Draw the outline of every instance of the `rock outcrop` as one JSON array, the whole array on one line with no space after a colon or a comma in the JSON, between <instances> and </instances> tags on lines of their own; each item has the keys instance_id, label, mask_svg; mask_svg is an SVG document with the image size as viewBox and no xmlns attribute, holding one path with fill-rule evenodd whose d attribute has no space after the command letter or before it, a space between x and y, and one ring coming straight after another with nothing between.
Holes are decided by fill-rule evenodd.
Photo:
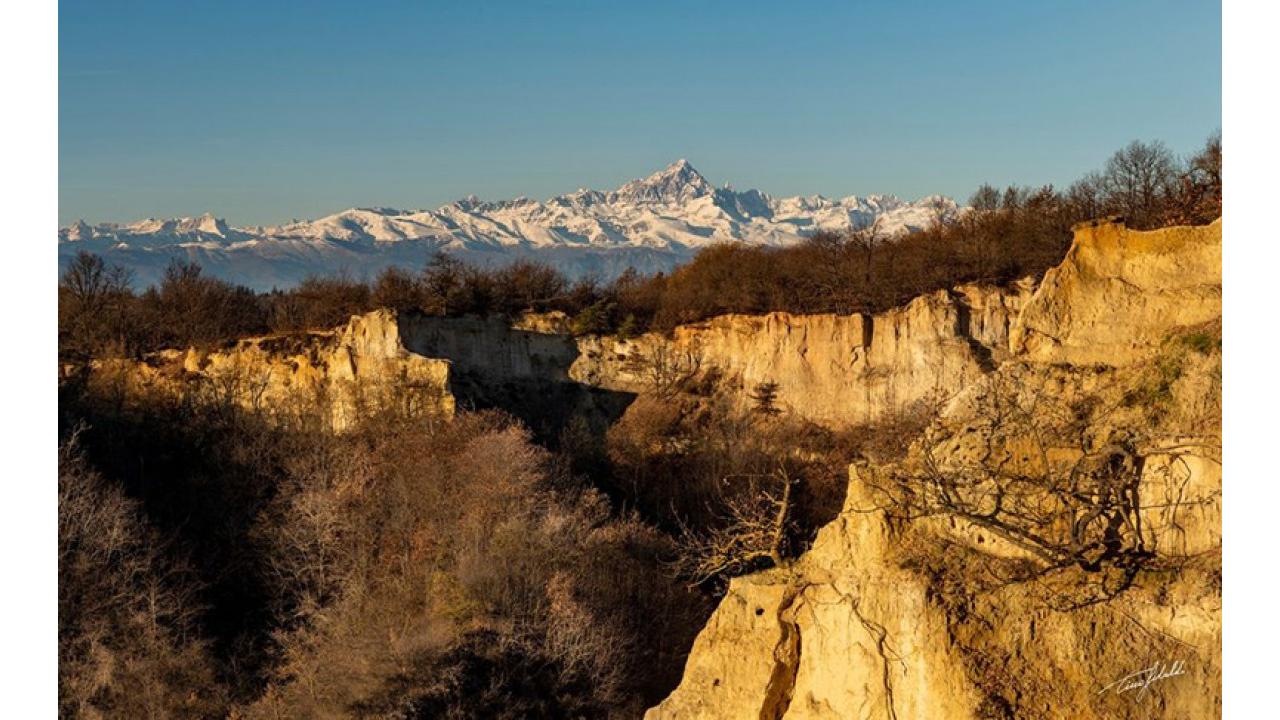
<instances>
[{"instance_id":1,"label":"rock outcrop","mask_svg":"<svg viewBox=\"0 0 1280 720\"><path fill-rule=\"evenodd\" d=\"M132 361L99 361L93 369L92 381L134 398L154 393L188 395L293 417L311 416L317 408L333 429L345 429L361 415L385 410L412 416L453 416L456 403L450 387L450 361L416 353L406 347L400 318L394 311L381 310L351 318L347 325L337 329L242 339L218 350L172 350L155 353L139 364Z\"/></svg>"},{"instance_id":2,"label":"rock outcrop","mask_svg":"<svg viewBox=\"0 0 1280 720\"><path fill-rule=\"evenodd\" d=\"M563 313L538 315L529 314L510 322L500 317L440 317L417 314L402 314L399 323L400 336L406 348L425 356L447 359L452 364L455 376L466 375L479 382L490 385L513 381L532 381L540 383L570 383L569 369L579 353L575 340L566 330Z\"/></svg>"},{"instance_id":3,"label":"rock outcrop","mask_svg":"<svg viewBox=\"0 0 1280 720\"><path fill-rule=\"evenodd\" d=\"M885 560L900 536L855 475L842 514L822 530L810 550L793 566L734 579L715 614L695 641L681 686L664 702L645 716L651 720L713 718L970 718L981 699L965 676L963 661L950 639L945 615L930 611L927 582Z\"/></svg>"},{"instance_id":4,"label":"rock outcrop","mask_svg":"<svg viewBox=\"0 0 1280 720\"><path fill-rule=\"evenodd\" d=\"M606 417L616 416L632 396L690 382L707 383L745 404L759 384L777 383L777 405L799 416L827 426L841 427L870 422L923 401L940 401L984 374L1007 356L1012 323L1032 294L1033 284L1027 279L1004 287L967 285L922 296L902 307L874 315L727 315L676 328L670 336L653 332L629 340L610 336L573 336L563 313L526 314L510 322L500 317L437 317L383 310L355 317L342 329L243 340L218 352L168 351L153 356L149 367L138 368L145 380L157 366L172 365L180 354L189 377L247 379L242 404L278 408L326 394L336 426L348 425L358 404L353 387L375 392L397 377L423 388L433 384L443 391L438 402L450 404L459 399L468 407L504 407L534 425L554 425L570 405ZM554 397L550 408L531 401L547 391Z\"/></svg>"},{"instance_id":5,"label":"rock outcrop","mask_svg":"<svg viewBox=\"0 0 1280 720\"><path fill-rule=\"evenodd\" d=\"M1131 231L1119 222L1082 224L1067 258L1037 285L1028 279L1003 287L967 285L918 297L906 306L875 315L726 315L676 328L670 337L653 333L630 339L587 337L578 340L578 355L568 374L583 384L636 393L651 392L665 384L714 376L720 386L745 399L759 383L777 383L777 404L802 417L831 427L868 423L922 401L944 400L1014 355L1036 362L1123 365L1145 358L1172 330L1209 321L1220 314L1220 221L1208 227L1178 227L1149 232Z\"/></svg>"},{"instance_id":6,"label":"rock outcrop","mask_svg":"<svg viewBox=\"0 0 1280 720\"><path fill-rule=\"evenodd\" d=\"M1173 227L1147 232L1132 231L1119 222L1096 221L1077 226L1074 241L1064 261L1046 274L1010 332L1010 344L1015 353L1031 361L1119 365L1142 359L1175 328L1198 325L1221 315L1221 219L1211 225L1200 227Z\"/></svg>"},{"instance_id":7,"label":"rock outcrop","mask_svg":"<svg viewBox=\"0 0 1280 720\"><path fill-rule=\"evenodd\" d=\"M854 465L843 511L791 565L737 578L693 646L681 685L646 718L891 718L895 719L1042 718L1203 718L1221 715L1221 574L1220 355L1213 326L1220 316L1220 224L1141 233L1111 223L1081 227L1068 258L1045 278L1013 322L1006 352L993 354L993 366L970 376L908 456L885 466ZM885 494L883 477L966 470L976 462L993 463L1011 477L1027 476L1054 464L1081 466L1106 443L1131 443L1140 469L1134 490L1135 532L1158 572L1139 572L1122 592L1079 601L1069 593L1099 583L1097 571L1079 567L1043 568L1037 554L951 514L917 517L899 512ZM1014 420L990 415L989 398L1003 392L1016 404L1082 428L1077 442L1047 442L1026 451L1038 428L1004 432Z\"/></svg>"},{"instance_id":8,"label":"rock outcrop","mask_svg":"<svg viewBox=\"0 0 1280 720\"><path fill-rule=\"evenodd\" d=\"M676 328L671 337L654 333L623 341L612 337L590 337L579 340L580 355L569 370L570 376L585 384L639 393L656 391L666 384L714 378L717 385L745 401L758 384L776 383L778 405L799 416L828 426L846 426L869 422L922 401L944 398L987 372L1007 354L1009 326L1031 294L1032 282L1026 280L1004 287L969 285L921 296L901 308L874 315L794 315L779 312L761 316L727 315Z\"/></svg>"},{"instance_id":9,"label":"rock outcrop","mask_svg":"<svg viewBox=\"0 0 1280 720\"><path fill-rule=\"evenodd\" d=\"M746 404L757 386L776 383L776 404L796 415L833 428L868 423L921 402L943 402L1014 355L1032 362L1122 365L1141 359L1173 330L1210 320L1219 313L1221 291L1217 276L1221 253L1220 222L1205 228L1174 228L1136 233L1116 222L1083 224L1066 259L1037 285L1028 279L1002 287L966 285L921 296L902 307L874 315L727 315L676 328L670 335L651 333L628 339L606 336L572 337L564 314L528 314L511 323L499 318L442 318L380 311L353 319L347 328L278 338L252 338L222 352L199 355L215 369L249 363L260 373L277 360L288 360L272 368L264 400L288 401L300 388L310 393L335 381L362 380L339 366L356 367L351 358L364 357L373 364L367 377L382 376L383 359L418 364L404 371L426 383L453 384L484 406L495 387L512 383L575 386L631 395L664 391L664 386L707 381ZM355 335L376 327L390 345L366 348ZM425 379L426 366L413 359L448 361ZM186 361L190 372L209 372Z\"/></svg>"}]
</instances>

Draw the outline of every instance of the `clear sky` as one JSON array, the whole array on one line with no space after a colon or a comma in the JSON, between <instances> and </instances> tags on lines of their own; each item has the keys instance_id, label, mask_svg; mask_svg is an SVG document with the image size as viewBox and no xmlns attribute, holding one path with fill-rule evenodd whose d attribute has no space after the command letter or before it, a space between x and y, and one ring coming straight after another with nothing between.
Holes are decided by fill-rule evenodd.
<instances>
[{"instance_id":1,"label":"clear sky","mask_svg":"<svg viewBox=\"0 0 1280 720\"><path fill-rule=\"evenodd\" d=\"M62 0L60 4L60 220L112 221L213 212L235 225L268 224L369 205L428 209L469 194L496 199L526 195L541 199L582 187L607 189L685 156L712 182L784 195L894 193L909 199L938 192L964 200L978 183L1063 184L1094 168L1130 139L1164 139L1176 152L1194 151L1221 123L1220 3L1203 0L884 2L478 2L163 0Z\"/></svg>"}]
</instances>

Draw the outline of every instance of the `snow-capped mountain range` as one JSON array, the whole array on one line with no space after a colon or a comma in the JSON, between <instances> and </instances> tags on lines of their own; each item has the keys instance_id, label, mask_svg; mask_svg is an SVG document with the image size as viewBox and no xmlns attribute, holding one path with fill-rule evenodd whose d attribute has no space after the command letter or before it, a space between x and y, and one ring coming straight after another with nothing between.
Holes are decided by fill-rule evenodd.
<instances>
[{"instance_id":1,"label":"snow-capped mountain range","mask_svg":"<svg viewBox=\"0 0 1280 720\"><path fill-rule=\"evenodd\" d=\"M888 195L831 199L821 196L775 198L758 191L715 187L683 159L654 174L607 192L583 189L542 202L526 198L492 202L469 197L433 210L354 208L315 220L268 227L233 228L214 216L89 225L82 220L58 231L60 265L82 249L105 255L108 260L132 268L137 286L155 283L172 258L195 260L212 274L260 289L291 286L308 275L344 272L354 276L372 276L391 264L419 268L437 251L454 253L474 262L493 263L523 257L545 260L573 276L592 273L608 279L630 266L644 272L670 270L710 243L733 242L781 246L798 242L818 231L873 227L886 239L956 217L962 211L953 200L935 195L909 203Z\"/></svg>"}]
</instances>

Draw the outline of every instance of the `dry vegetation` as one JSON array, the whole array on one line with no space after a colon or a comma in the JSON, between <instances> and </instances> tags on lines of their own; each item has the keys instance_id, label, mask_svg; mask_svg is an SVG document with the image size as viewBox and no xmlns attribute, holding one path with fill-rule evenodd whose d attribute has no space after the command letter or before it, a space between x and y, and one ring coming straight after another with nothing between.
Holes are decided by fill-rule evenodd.
<instances>
[{"instance_id":1,"label":"dry vegetation","mask_svg":"<svg viewBox=\"0 0 1280 720\"><path fill-rule=\"evenodd\" d=\"M1220 491L1189 488L1193 462L1221 462L1220 419L1220 322L1172 334L1155 358L1127 369L1100 367L1071 372L1008 366L975 390L963 428L934 423L920 436L908 460L865 470L887 513L896 518L940 517L1020 551L968 579L986 577L989 583L1037 585L1045 604L1062 612L1109 601L1130 590L1140 578L1169 578L1201 560L1213 560L1208 552L1186 552L1184 517L1216 503Z\"/></svg>"},{"instance_id":2,"label":"dry vegetation","mask_svg":"<svg viewBox=\"0 0 1280 720\"><path fill-rule=\"evenodd\" d=\"M633 515L615 510L604 495L567 470L565 460L532 443L526 430L505 415L479 412L436 424L383 414L342 435L293 428L248 412L202 403L121 405L82 388L64 387L63 408L69 422L86 423L76 440L64 443L62 482L62 686L68 715L123 717L212 717L234 708L243 716L562 717L635 716L674 685L688 647L709 609L706 598L671 577L665 568L675 555L674 539Z\"/></svg>"},{"instance_id":3,"label":"dry vegetation","mask_svg":"<svg viewBox=\"0 0 1280 720\"><path fill-rule=\"evenodd\" d=\"M67 376L60 396L70 480L77 492L107 492L133 524L128 532L94 533L117 563L142 563L160 575L181 612L163 611L153 625L170 646L114 629L116 610L99 606L64 614L63 641L69 647L85 647L84 624L101 628L116 652L153 660L133 666L138 679L104 674L88 661L63 663L63 692L74 693L78 711L115 717L131 714L118 696L130 682L152 686L153 716L636 717L675 685L694 635L701 627L725 578L778 562L801 552L818 527L840 507L850 440L771 410L766 387L753 409L686 378L662 393L642 395L620 422L603 435L579 419L567 424L553 451L535 444L524 427L501 412L465 413L449 422L405 413L399 404L371 406L355 428L335 434L300 401L289 408L245 409L212 390L132 396L117 383ZM767 535L745 535L762 490L779 489ZM89 596L98 576L63 561L66 598ZM65 543L96 524L64 497ZM710 553L717 537L733 544L718 564Z\"/></svg>"},{"instance_id":4,"label":"dry vegetation","mask_svg":"<svg viewBox=\"0 0 1280 720\"><path fill-rule=\"evenodd\" d=\"M84 464L73 436L60 447L58 489L59 513L59 715L71 717L199 717L213 715L226 702L215 679L214 663L197 629L201 612L199 579L178 553L171 553L160 536L147 523L136 501L127 498L119 486L109 483Z\"/></svg>"}]
</instances>

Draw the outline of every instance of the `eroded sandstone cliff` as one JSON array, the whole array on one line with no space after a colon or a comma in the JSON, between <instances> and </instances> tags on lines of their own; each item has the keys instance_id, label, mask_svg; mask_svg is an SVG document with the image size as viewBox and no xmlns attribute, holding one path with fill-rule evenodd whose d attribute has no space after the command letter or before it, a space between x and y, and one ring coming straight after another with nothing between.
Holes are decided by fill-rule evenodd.
<instances>
[{"instance_id":1,"label":"eroded sandstone cliff","mask_svg":"<svg viewBox=\"0 0 1280 720\"><path fill-rule=\"evenodd\" d=\"M141 385L153 386L159 378L176 379L179 364L188 380L203 379L221 387L241 382L232 392L244 406L277 408L319 399L331 406L335 427L346 427L362 405L362 394L382 395L404 382L416 389L410 395L450 413L457 401L468 407L501 407L518 414L537 431L555 435L558 421L575 413L611 420L639 393L658 393L692 383L707 384L745 404L759 385L775 383L778 405L800 417L835 428L866 423L924 401L941 401L987 372L1007 356L1013 322L1031 295L1033 285L1028 279L1003 287L967 285L918 297L906 306L875 315L728 315L677 328L671 335L652 333L625 339L612 336L573 336L562 313L528 314L510 322L498 317L445 318L382 310L352 318L348 325L334 330L246 339L215 352L166 351L137 368Z\"/></svg>"},{"instance_id":2,"label":"eroded sandstone cliff","mask_svg":"<svg viewBox=\"0 0 1280 720\"><path fill-rule=\"evenodd\" d=\"M575 379L586 384L640 393L659 391L666 385L713 378L717 386L745 400L759 384L775 383L778 405L803 418L833 427L866 423L918 402L947 396L990 370L1007 352L1010 324L1031 294L1032 282L1023 281L1004 287L968 285L919 297L903 307L873 315L794 315L779 312L761 316L727 315L676 328L671 337L654 333L631 339L590 337L579 340L580 355L568 372Z\"/></svg>"},{"instance_id":3,"label":"eroded sandstone cliff","mask_svg":"<svg viewBox=\"0 0 1280 720\"><path fill-rule=\"evenodd\" d=\"M1173 328L1198 325L1221 315L1221 219L1208 226L1173 227L1151 232L1132 231L1119 222L1096 221L1078 226L1068 255L1059 266L1048 271L1024 311L1019 314L1010 332L1010 348L1026 361L1118 365L1148 357L1153 345L1158 345Z\"/></svg>"},{"instance_id":4,"label":"eroded sandstone cliff","mask_svg":"<svg viewBox=\"0 0 1280 720\"><path fill-rule=\"evenodd\" d=\"M854 465L844 509L794 564L736 579L693 647L681 685L647 718L1206 718L1221 714L1221 489L1218 325L1220 314L1220 224L1139 233L1105 222L1079 228L1068 258L1046 277L1013 320L1002 362L970 373L908 456L885 466ZM934 508L917 499L942 478L955 478L956 505L989 480L1006 489L1028 486L1060 469L1064 478L1128 471L1136 480L1124 489L1129 514L1118 513L1093 559L1129 553L1146 571L1058 558L1040 537L990 531L1009 505L1035 511L1011 495L979 494L974 522ZM918 493L895 503L894 487Z\"/></svg>"},{"instance_id":5,"label":"eroded sandstone cliff","mask_svg":"<svg viewBox=\"0 0 1280 720\"><path fill-rule=\"evenodd\" d=\"M103 392L131 400L158 394L165 396L194 396L291 417L313 416L317 408L333 429L343 430L362 415L388 410L408 416L453 416L456 403L450 387L450 361L417 353L406 347L399 316L393 311L381 310L352 318L345 326L332 330L241 339L217 350L171 350L153 354L141 362L121 360L97 361L90 378Z\"/></svg>"}]
</instances>

